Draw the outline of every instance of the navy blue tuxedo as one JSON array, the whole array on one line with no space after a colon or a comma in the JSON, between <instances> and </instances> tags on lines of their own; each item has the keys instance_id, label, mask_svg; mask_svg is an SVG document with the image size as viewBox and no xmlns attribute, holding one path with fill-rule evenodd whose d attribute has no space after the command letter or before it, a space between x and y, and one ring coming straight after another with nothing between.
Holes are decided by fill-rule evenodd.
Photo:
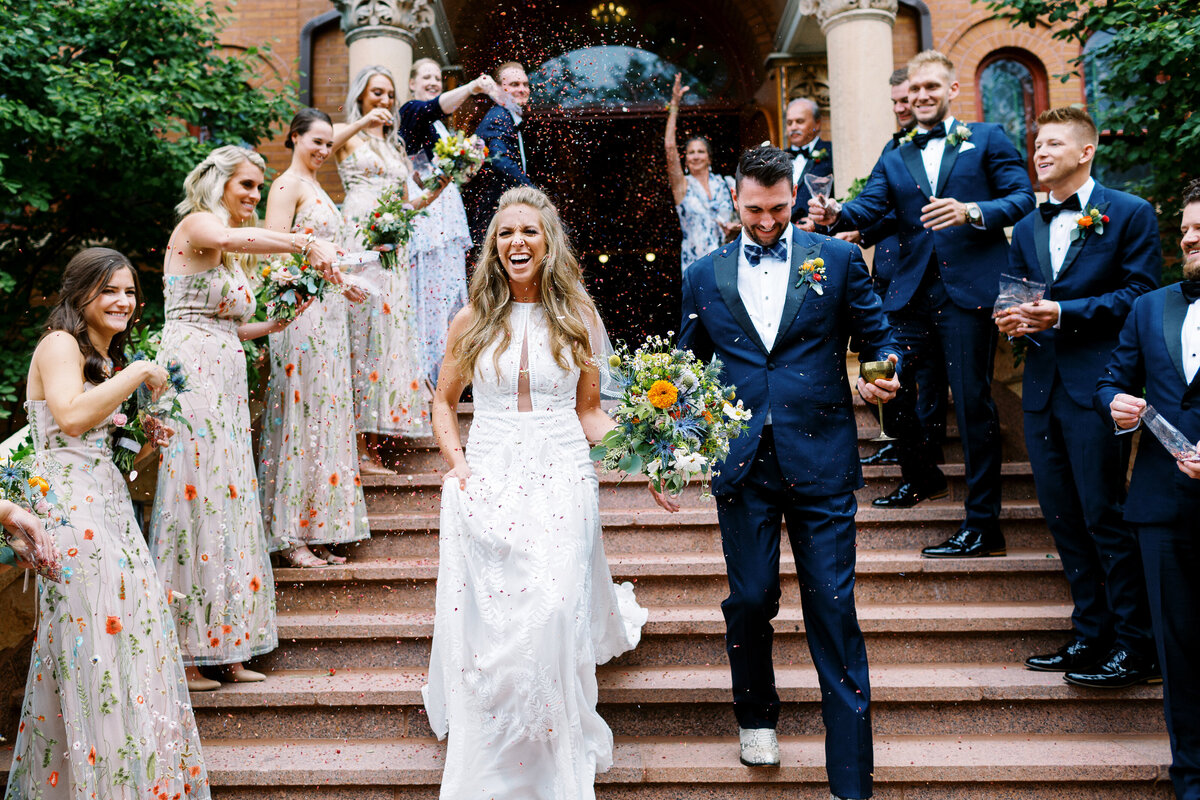
<instances>
[{"instance_id":1,"label":"navy blue tuxedo","mask_svg":"<svg viewBox=\"0 0 1200 800\"><path fill-rule=\"evenodd\" d=\"M850 341L864 359L884 359L897 351L858 247L838 240L793 228L790 273L777 336L769 349L761 341L737 288L741 237L689 266L684 272L680 345L705 358L715 353L725 363L724 375L753 414L749 431L731 442L731 451L713 482L731 595L722 603L732 678L735 715L741 728L775 728L780 708L772 664L772 619L778 614L781 522L785 520L803 591L801 597L807 639L822 690L822 713L826 728L826 764L832 792L844 798L870 797L873 765L867 657L854 606L855 490L863 484L856 448L857 434L844 357ZM798 277L801 263L822 257L826 273L820 295ZM769 409L773 425L764 426Z\"/></svg>"},{"instance_id":2,"label":"navy blue tuxedo","mask_svg":"<svg viewBox=\"0 0 1200 800\"><path fill-rule=\"evenodd\" d=\"M533 185L523 168L517 132L512 116L505 108L496 105L490 109L474 131L485 143L488 149L489 160L464 188L473 242L478 246L482 242L488 225L504 192L518 185ZM529 140L522 134L525 144L527 160L529 153Z\"/></svg>"},{"instance_id":3,"label":"navy blue tuxedo","mask_svg":"<svg viewBox=\"0 0 1200 800\"><path fill-rule=\"evenodd\" d=\"M990 313L998 292L998 277L1007 264L1008 244L1003 230L1033 209L1034 199L1023 162L999 125L970 122L967 140L946 140L935 187L930 185L917 144L904 141L881 155L859 196L842 207L837 229L860 229L882 222L890 212L895 214L899 254L882 300L905 356L906 367L894 412L903 480L926 497L945 490L946 480L937 465L937 451L927 439L916 412L916 377L939 360L945 365L948 385L954 397L966 468L965 527L998 533L1000 502L1000 444L998 415L990 393L996 334ZM922 227L921 210L933 196L977 203L982 215L982 230L967 223L936 232ZM964 124L955 120L950 134L956 136Z\"/></svg>"},{"instance_id":4,"label":"navy blue tuxedo","mask_svg":"<svg viewBox=\"0 0 1200 800\"><path fill-rule=\"evenodd\" d=\"M1200 516L1200 481L1182 474L1172 456L1147 432L1141 434L1124 516L1137 527L1160 666L1164 677L1164 707L1173 755L1171 773L1177 799L1200 800L1200 638L1195 634L1200 628L1200 541L1197 535L1197 520ZM1177 284L1138 297L1121 331L1119 342L1096 388L1095 407L1111 426L1109 404L1118 392L1139 396L1144 387L1144 399L1192 442L1200 441L1200 376L1188 382L1183 368L1182 331L1188 305Z\"/></svg>"},{"instance_id":5,"label":"navy blue tuxedo","mask_svg":"<svg viewBox=\"0 0 1200 800\"><path fill-rule=\"evenodd\" d=\"M1024 431L1040 504L1061 558L1074 603L1073 626L1076 637L1116 645L1151 660L1155 657L1139 547L1131 527L1122 518L1130 439L1112 436L1111 423L1096 416L1092 407L1096 383L1116 346L1120 329L1135 299L1158 286L1162 258L1157 221L1151 205L1139 198L1095 183L1086 206L1110 217L1101 235L1093 231L1070 244L1056 279L1053 274L1050 252L1050 225L1037 210L1018 222L1013 232L1008 273L1047 284L1046 299L1060 303L1060 328L1041 331L1031 337L1041 346L1027 345L1023 383Z\"/></svg>"},{"instance_id":6,"label":"navy blue tuxedo","mask_svg":"<svg viewBox=\"0 0 1200 800\"><path fill-rule=\"evenodd\" d=\"M804 175L825 176L831 176L833 172L833 147L831 142L818 137L812 143L812 154L822 153L818 159L811 158L807 159L802 171L795 181L796 189L796 197L792 215L792 221L797 222L808 215L807 206L811 194L804 180ZM784 150L790 154L791 150Z\"/></svg>"}]
</instances>

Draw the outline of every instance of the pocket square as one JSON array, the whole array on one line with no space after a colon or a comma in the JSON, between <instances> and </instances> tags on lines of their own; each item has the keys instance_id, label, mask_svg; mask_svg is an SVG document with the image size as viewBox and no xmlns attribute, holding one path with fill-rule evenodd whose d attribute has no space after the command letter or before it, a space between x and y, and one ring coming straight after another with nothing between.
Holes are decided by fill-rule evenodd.
<instances>
[{"instance_id":1,"label":"pocket square","mask_svg":"<svg viewBox=\"0 0 1200 800\"><path fill-rule=\"evenodd\" d=\"M975 149L977 147L970 142L965 142L960 145L959 151L960 153Z\"/></svg>"}]
</instances>

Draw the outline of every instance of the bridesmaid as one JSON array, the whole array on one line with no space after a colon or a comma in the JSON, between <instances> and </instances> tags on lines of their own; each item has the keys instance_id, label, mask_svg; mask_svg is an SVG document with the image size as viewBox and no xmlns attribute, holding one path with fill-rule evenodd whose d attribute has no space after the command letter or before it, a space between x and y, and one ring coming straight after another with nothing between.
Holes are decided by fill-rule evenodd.
<instances>
[{"instance_id":1,"label":"bridesmaid","mask_svg":"<svg viewBox=\"0 0 1200 800\"><path fill-rule=\"evenodd\" d=\"M450 321L467 300L466 255L472 245L466 215L459 188L451 183L429 207L426 216L418 219L412 245L414 267L411 281L421 373L432 384L436 384ZM434 59L422 58L413 64L409 84L411 98L399 111L400 132L410 157L422 153L432 162L433 147L440 138L451 135L443 119L452 114L472 95L495 94L497 88L491 76L483 74L466 85L444 92L441 66Z\"/></svg>"},{"instance_id":2,"label":"bridesmaid","mask_svg":"<svg viewBox=\"0 0 1200 800\"><path fill-rule=\"evenodd\" d=\"M167 370L146 360L127 364L123 353L127 330L142 302L136 274L123 254L106 248L89 248L76 255L66 267L58 302L32 358L27 385L27 408L40 467L50 473L69 523L52 532L63 555L63 583L38 580L38 624L6 798L117 798L131 800L152 797L209 798L210 791L168 600L138 526L125 481L112 459L113 415L143 382L156 394L168 384Z\"/></svg>"},{"instance_id":3,"label":"bridesmaid","mask_svg":"<svg viewBox=\"0 0 1200 800\"><path fill-rule=\"evenodd\" d=\"M427 403L430 392L423 384L413 317L413 302L409 266L412 260L402 253L396 270L385 270L377 261L368 263L360 274L375 287L367 301L350 309L352 368L361 471L365 474L392 474L381 462L378 450L378 435L417 437L431 433ZM414 209L425 209L439 194L444 185L422 194L409 194L409 181L413 171L395 127L396 94L391 72L382 66L369 66L360 71L352 83L345 103L347 123L334 126L333 150L346 192L342 210L346 223L346 250L354 253L366 250L359 221L371 213L386 189L399 187Z\"/></svg>"},{"instance_id":4,"label":"bridesmaid","mask_svg":"<svg viewBox=\"0 0 1200 800\"><path fill-rule=\"evenodd\" d=\"M176 208L183 217L172 233L164 259L165 326L160 351L188 366L188 390L180 398L193 429L181 431L162 453L150 529L150 544L164 586L170 593L191 691L217 689L221 684L200 674L199 666L225 665L220 676L227 681L257 681L265 676L245 668L242 662L277 646L274 593L252 451L246 370L241 341L284 330L287 322L249 322L257 305L242 261L255 254L307 252L310 262L340 282L334 244L310 235L277 232L254 227L265 167L261 156L232 144L215 149L186 177L185 198Z\"/></svg>"},{"instance_id":5,"label":"bridesmaid","mask_svg":"<svg viewBox=\"0 0 1200 800\"><path fill-rule=\"evenodd\" d=\"M324 546L368 539L370 533L356 455L353 388L351 382L347 298L360 303L368 295L348 282L344 297L332 294L306 311L288 329L270 335L270 378L262 429L258 473L263 502L263 518L273 549L281 549L293 567L314 567L347 562ZM332 152L333 128L329 116L318 109L304 108L292 119L285 146L293 151L292 163L273 183L267 201L266 228L280 232L310 230L323 239L342 240L342 214L317 181L316 172Z\"/></svg>"}]
</instances>

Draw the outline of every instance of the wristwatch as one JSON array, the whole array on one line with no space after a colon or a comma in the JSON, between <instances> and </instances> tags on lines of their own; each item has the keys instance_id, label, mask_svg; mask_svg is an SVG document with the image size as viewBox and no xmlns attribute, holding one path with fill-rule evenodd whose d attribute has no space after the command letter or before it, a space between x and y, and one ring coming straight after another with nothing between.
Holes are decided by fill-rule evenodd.
<instances>
[{"instance_id":1,"label":"wristwatch","mask_svg":"<svg viewBox=\"0 0 1200 800\"><path fill-rule=\"evenodd\" d=\"M982 221L982 215L977 203L969 203L965 205L967 220L971 225L979 225Z\"/></svg>"}]
</instances>

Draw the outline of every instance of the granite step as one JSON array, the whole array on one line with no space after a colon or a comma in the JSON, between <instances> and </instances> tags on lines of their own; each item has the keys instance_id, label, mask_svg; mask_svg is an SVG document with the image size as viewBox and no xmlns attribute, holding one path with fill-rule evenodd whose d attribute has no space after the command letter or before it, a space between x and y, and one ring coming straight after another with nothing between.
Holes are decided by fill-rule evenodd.
<instances>
[{"instance_id":1,"label":"granite step","mask_svg":"<svg viewBox=\"0 0 1200 800\"><path fill-rule=\"evenodd\" d=\"M882 663L937 663L1016 662L1033 653L1054 651L1070 633L1069 604L1013 601L986 603L859 604L857 609L871 661ZM353 607L331 611L282 611L278 616L280 648L254 661L265 669L372 669L428 663L434 613L431 607L365 613ZM723 616L718 606L683 605L651 607L640 645L614 662L629 666L705 665L726 663ZM774 622L774 661L779 665L810 663L803 619L798 606L786 605Z\"/></svg>"},{"instance_id":2,"label":"granite step","mask_svg":"<svg viewBox=\"0 0 1200 800\"><path fill-rule=\"evenodd\" d=\"M861 551L857 557L855 596L858 603L886 603L902 598L906 602L984 602L1006 597L1019 597L1026 601L1068 603L1071 597L1056 554L1048 551L1010 550L1008 557L955 560L924 559L915 551ZM282 611L330 611L352 608L362 611L428 607L434 604L438 566L436 558L357 559L345 565L311 569L283 568L275 570L278 609ZM639 602L647 606L696 604L717 607L729 594L724 560L720 552L697 553L633 553L608 556L614 580L634 582ZM785 547L781 562L783 604L798 604L801 600L795 562Z\"/></svg>"},{"instance_id":3,"label":"granite step","mask_svg":"<svg viewBox=\"0 0 1200 800\"><path fill-rule=\"evenodd\" d=\"M877 736L874 741L875 797L881 800L959 800L967 798L1050 800L1168 800L1173 796L1166 773L1170 758L1168 741L1164 735L1134 734L1095 736L1031 735L1009 736ZM321 740L273 740L209 739L203 744L215 798L251 800L435 800L446 753L444 745L431 739L355 741L331 737ZM816 736L781 736L782 767L775 769L747 768L739 763L736 737L616 738L613 768L597 776L598 800L710 800L714 797L734 797L740 800L794 800L798 797L827 797L824 738ZM12 751L0 752L0 778L5 778Z\"/></svg>"},{"instance_id":4,"label":"granite step","mask_svg":"<svg viewBox=\"0 0 1200 800\"><path fill-rule=\"evenodd\" d=\"M650 505L639 509L601 510L601 521L607 555L635 552L721 552L716 506L714 501L690 501L685 494L683 509L674 515ZM964 514L962 503L949 500L925 501L910 509L881 509L865 504L860 505L856 517L858 550L913 550L942 541L961 526ZM372 538L356 545L348 551L352 559L436 557L439 519L437 508L425 513L371 513ZM1053 543L1037 503L1033 501L1013 501L1002 506L1000 520L1010 548L1053 550Z\"/></svg>"},{"instance_id":5,"label":"granite step","mask_svg":"<svg viewBox=\"0 0 1200 800\"><path fill-rule=\"evenodd\" d=\"M1164 734L1161 687L1142 686L1110 693L1068 686L1057 674L1032 672L1014 664L963 664L917 665L873 664L871 670L872 721L875 735L949 734ZM296 738L307 733L321 739L330 729L353 739L430 737L421 694L426 674L424 666L374 670L280 671L259 684L229 685L217 691L191 695L203 738ZM648 667L601 666L598 670L600 712L617 736L724 736L733 731L729 669L724 665ZM823 732L819 704L822 696L815 671L809 666L783 666L775 672L783 707L778 728L781 735L819 735Z\"/></svg>"}]
</instances>

